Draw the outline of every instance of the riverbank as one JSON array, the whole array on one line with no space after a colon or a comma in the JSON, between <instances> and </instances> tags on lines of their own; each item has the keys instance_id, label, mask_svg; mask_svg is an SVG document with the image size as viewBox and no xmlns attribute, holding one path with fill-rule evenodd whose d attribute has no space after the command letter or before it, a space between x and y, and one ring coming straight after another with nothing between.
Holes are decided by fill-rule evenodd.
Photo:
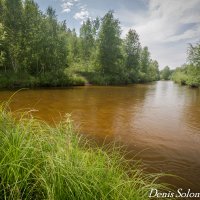
<instances>
[{"instance_id":1,"label":"riverbank","mask_svg":"<svg viewBox=\"0 0 200 200\"><path fill-rule=\"evenodd\" d=\"M62 72L49 73L41 74L37 76L31 76L30 74L26 73L15 73L12 72L8 73L1 73L0 76L0 88L2 89L6 89L25 88L33 88L52 87L58 87L77 86L82 86L86 84L87 80L82 76L75 74L69 74L67 75Z\"/></svg>"},{"instance_id":2,"label":"riverbank","mask_svg":"<svg viewBox=\"0 0 200 200\"><path fill-rule=\"evenodd\" d=\"M149 80L143 80L142 78L132 82L128 81L120 76L120 74L116 76L106 75L102 75L101 73L95 72L87 72L73 71L72 69L68 69L64 72L60 71L56 72L51 72L34 76L24 72L23 73L3 72L0 73L0 89L9 89L32 88L48 88L59 87L82 86L88 85L105 86L111 85L119 86L124 85L135 84L139 83L140 84L157 81L153 79Z\"/></svg>"},{"instance_id":3,"label":"riverbank","mask_svg":"<svg viewBox=\"0 0 200 200\"><path fill-rule=\"evenodd\" d=\"M73 126L72 122L68 116L54 127L52 127L42 121L37 120L31 117L31 111L21 114L15 114L15 118L10 112L6 111L6 106L1 104L0 111L0 139L1 143L0 148L0 196L6 199L116 199L147 199L151 188L156 188L161 189L165 188L165 184L157 184L160 174L144 174L141 168L136 165L131 167L128 162L121 155L117 149L107 150L97 147L90 147L88 141L79 136Z\"/></svg>"},{"instance_id":4,"label":"riverbank","mask_svg":"<svg viewBox=\"0 0 200 200\"><path fill-rule=\"evenodd\" d=\"M181 85L187 85L191 87L196 87L196 88L200 87L200 70L199 66L187 65L181 67L176 69L172 76L172 80L176 83L180 84Z\"/></svg>"}]
</instances>

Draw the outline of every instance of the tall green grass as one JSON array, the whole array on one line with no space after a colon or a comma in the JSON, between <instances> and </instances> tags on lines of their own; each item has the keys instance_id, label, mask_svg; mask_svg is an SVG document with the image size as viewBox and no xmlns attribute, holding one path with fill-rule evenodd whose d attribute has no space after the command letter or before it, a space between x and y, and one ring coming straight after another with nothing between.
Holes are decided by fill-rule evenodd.
<instances>
[{"instance_id":1,"label":"tall green grass","mask_svg":"<svg viewBox=\"0 0 200 200\"><path fill-rule=\"evenodd\" d=\"M33 118L29 112L14 115L2 104L0 107L0 199L14 200L25 199L42 200L40 199L57 200L76 200L80 199L87 200L93 199L100 200L121 200L125 199L130 200L142 200L147 199L151 188L157 188L164 189L165 185L157 184L157 179L161 176L157 174L145 174L137 165L131 166L121 155L118 150L106 151L99 147L90 147L87 140L80 137L74 128L68 116L61 122L53 127L42 121Z\"/></svg>"}]
</instances>

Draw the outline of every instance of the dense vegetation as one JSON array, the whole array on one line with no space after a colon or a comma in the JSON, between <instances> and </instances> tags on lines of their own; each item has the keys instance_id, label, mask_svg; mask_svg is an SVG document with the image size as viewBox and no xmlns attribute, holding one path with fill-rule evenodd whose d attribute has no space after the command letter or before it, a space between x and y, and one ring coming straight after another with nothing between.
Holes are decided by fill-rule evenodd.
<instances>
[{"instance_id":1,"label":"dense vegetation","mask_svg":"<svg viewBox=\"0 0 200 200\"><path fill-rule=\"evenodd\" d=\"M151 59L149 51L147 47L142 48L139 40L139 36L135 30L130 30L124 39L121 38L121 33L120 22L114 18L113 12L109 11L102 19L97 18L94 20L88 19L81 25L79 37L75 30L68 29L66 21L58 22L55 11L50 6L45 13L41 13L38 6L33 0L0 0L0 87L19 87L26 86L30 87L41 86L54 86L81 85L87 82L104 85L111 84L126 84L130 83L154 81L159 79L158 62Z\"/></svg>"},{"instance_id":2,"label":"dense vegetation","mask_svg":"<svg viewBox=\"0 0 200 200\"><path fill-rule=\"evenodd\" d=\"M174 71L175 70L171 70L167 65L163 70L160 71L160 79L163 80L170 80Z\"/></svg>"},{"instance_id":3,"label":"dense vegetation","mask_svg":"<svg viewBox=\"0 0 200 200\"><path fill-rule=\"evenodd\" d=\"M172 79L173 80L177 83L181 84L182 85L188 85L192 87L199 87L200 85L200 43L195 44L197 45L190 45L188 51L188 64L186 64L181 67L177 68L173 74Z\"/></svg>"},{"instance_id":4,"label":"dense vegetation","mask_svg":"<svg viewBox=\"0 0 200 200\"><path fill-rule=\"evenodd\" d=\"M49 199L53 200L70 199L82 199L86 200L91 199L111 199L115 200L132 199L143 200L147 199L151 188L164 189L164 185L157 184L157 180L160 175L152 174L146 174L136 165L130 167L129 162L123 158L116 148L110 148L90 147L88 141L77 135L68 116L62 122L53 127L51 127L44 122L36 120L30 116L31 111L21 114L14 113L14 115L6 110L5 104L0 107L0 195L1 199L15 200L22 199Z\"/></svg>"}]
</instances>

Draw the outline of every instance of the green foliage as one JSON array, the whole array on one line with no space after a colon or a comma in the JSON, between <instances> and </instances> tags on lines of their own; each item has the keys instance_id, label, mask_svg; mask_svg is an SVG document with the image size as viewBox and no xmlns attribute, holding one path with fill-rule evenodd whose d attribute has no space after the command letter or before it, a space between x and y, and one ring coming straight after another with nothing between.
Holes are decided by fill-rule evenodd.
<instances>
[{"instance_id":1,"label":"green foliage","mask_svg":"<svg viewBox=\"0 0 200 200\"><path fill-rule=\"evenodd\" d=\"M120 64L120 58L122 57L121 52L121 42L120 35L121 31L120 30L119 21L115 19L112 11L110 11L103 17L99 32L98 45L98 53L97 58L98 60L99 70L102 74L103 75L108 75L108 74L112 75L116 75L120 73L119 62Z\"/></svg>"},{"instance_id":2,"label":"green foliage","mask_svg":"<svg viewBox=\"0 0 200 200\"><path fill-rule=\"evenodd\" d=\"M187 70L188 78L186 84L192 87L196 87L200 86L200 67L198 66L190 66L192 65L188 66L188 70L187 68L188 72Z\"/></svg>"},{"instance_id":3,"label":"green foliage","mask_svg":"<svg viewBox=\"0 0 200 200\"><path fill-rule=\"evenodd\" d=\"M160 78L159 65L157 61L155 60L151 60L150 63L148 74L148 79L152 81L158 81Z\"/></svg>"},{"instance_id":4,"label":"green foliage","mask_svg":"<svg viewBox=\"0 0 200 200\"><path fill-rule=\"evenodd\" d=\"M12 67L13 71L17 72L19 67L20 51L20 44L22 39L21 34L22 27L23 11L22 1L20 0L8 0L2 2L4 3L2 17L3 15L2 22L5 28L5 30L7 34L6 40L5 47L7 54L7 60L8 67Z\"/></svg>"},{"instance_id":5,"label":"green foliage","mask_svg":"<svg viewBox=\"0 0 200 200\"><path fill-rule=\"evenodd\" d=\"M191 65L192 64L196 66L200 67L200 42L198 43L197 43L194 47L191 43L188 50L188 59Z\"/></svg>"},{"instance_id":6,"label":"green foliage","mask_svg":"<svg viewBox=\"0 0 200 200\"><path fill-rule=\"evenodd\" d=\"M190 65L186 65L184 66L176 69L172 77L172 80L182 85L189 85L191 87L199 87L200 85L200 68L196 66Z\"/></svg>"},{"instance_id":7,"label":"green foliage","mask_svg":"<svg viewBox=\"0 0 200 200\"><path fill-rule=\"evenodd\" d=\"M82 23L84 24L82 26L80 29L81 48L82 59L86 61L90 60L90 57L92 53L94 50L94 43L95 41L93 27L92 23L90 19L87 19L87 21Z\"/></svg>"},{"instance_id":8,"label":"green foliage","mask_svg":"<svg viewBox=\"0 0 200 200\"><path fill-rule=\"evenodd\" d=\"M185 65L179 68L176 68L175 72L173 73L172 80L173 80L178 83L184 85L188 85L191 87L199 87L200 85L200 43L197 43L196 46L194 46L190 44L188 52L188 58L189 64Z\"/></svg>"},{"instance_id":9,"label":"green foliage","mask_svg":"<svg viewBox=\"0 0 200 200\"><path fill-rule=\"evenodd\" d=\"M3 12L3 20L2 22L5 27L7 34L5 46L6 52L6 61L7 69L12 70L16 73L17 72L22 70L27 72L33 75L37 75L41 72L51 71L55 70L60 69L67 66L67 53L65 32L62 27L58 22L56 18L55 12L52 8L48 8L47 12L45 15L40 12L38 7L36 3L31 0L25 0L22 7L22 1L20 0L15 1L9 0L5 2Z\"/></svg>"},{"instance_id":10,"label":"green foliage","mask_svg":"<svg viewBox=\"0 0 200 200\"><path fill-rule=\"evenodd\" d=\"M142 73L147 73L149 65L150 65L150 53L148 49L148 47L144 47L141 52L140 67Z\"/></svg>"},{"instance_id":11,"label":"green foliage","mask_svg":"<svg viewBox=\"0 0 200 200\"><path fill-rule=\"evenodd\" d=\"M171 72L169 67L167 65L162 71L161 69L160 76L161 74L161 79L164 80L170 80L171 76Z\"/></svg>"},{"instance_id":12,"label":"green foliage","mask_svg":"<svg viewBox=\"0 0 200 200\"><path fill-rule=\"evenodd\" d=\"M187 80L188 78L186 74L185 75L184 71L180 70L177 69L173 74L172 76L172 80L177 83L182 85L186 85Z\"/></svg>"},{"instance_id":13,"label":"green foliage","mask_svg":"<svg viewBox=\"0 0 200 200\"><path fill-rule=\"evenodd\" d=\"M147 200L151 188L156 188L160 190L167 189L165 184L158 184L159 178L163 175L157 174L145 174L137 163L130 168L130 163L121 154L119 148L113 147L109 148L103 147L91 147L86 139L79 136L74 128L70 119L67 115L63 121L53 127L49 126L44 122L35 119L30 115L31 111L21 114L15 112L16 120L11 113L6 111L5 106L1 105L0 109L0 193L1 199L15 200L22 199L33 199L37 200L44 199L51 199L60 200L65 199L78 200L76 199L85 200L91 199L127 200L132 199L143 200Z\"/></svg>"},{"instance_id":14,"label":"green foliage","mask_svg":"<svg viewBox=\"0 0 200 200\"><path fill-rule=\"evenodd\" d=\"M119 20L114 18L114 13L110 10L102 19L96 18L95 20L87 19L82 25L80 29L80 35L78 36L75 29L71 30L67 28L66 21L60 22L57 19L55 10L49 6L45 13L41 12L37 4L32 0L0 0L0 73L13 78L13 80L0 77L0 87L24 87L55 86L82 85L86 82L97 84L106 85L128 84L140 82L146 82L158 80L157 69L158 65L152 64L147 46L142 49L140 44L139 37L135 30L130 30L125 39L121 39L121 29ZM88 75L87 80L79 74L84 72L95 76ZM18 80L20 73L27 78L23 80ZM74 73L73 75L65 73L70 71ZM30 77L30 84L28 80ZM70 68L70 70L65 69Z\"/></svg>"},{"instance_id":15,"label":"green foliage","mask_svg":"<svg viewBox=\"0 0 200 200\"><path fill-rule=\"evenodd\" d=\"M4 72L0 74L0 88L9 88L9 89L25 87L29 88L38 87L57 87L76 86L81 86L86 84L87 80L81 76L74 74L66 74L61 71L56 71L58 72L47 72L36 77L31 75L28 73L21 72L17 73L9 72L4 73Z\"/></svg>"},{"instance_id":16,"label":"green foliage","mask_svg":"<svg viewBox=\"0 0 200 200\"><path fill-rule=\"evenodd\" d=\"M5 59L5 53L4 44L6 37L6 33L2 24L0 22L0 68L4 65Z\"/></svg>"},{"instance_id":17,"label":"green foliage","mask_svg":"<svg viewBox=\"0 0 200 200\"><path fill-rule=\"evenodd\" d=\"M90 58L83 64L80 60L80 65L87 65L83 68L86 69L84 75L90 83L100 85L108 85L127 84L141 82L147 82L152 81L159 80L159 76L158 63L155 61L151 61L149 52L146 46L141 52L141 46L139 40L139 35L133 30L129 30L129 31L125 39L123 41L120 37L121 32L120 28L120 24L118 20L114 18L114 15L112 11L109 11L102 19L96 41L94 35L92 40L97 46L97 50L93 49ZM88 38L92 38L91 29L91 25L87 27L85 23L82 28L86 29L88 33ZM90 21L87 21L88 24L91 24ZM84 70L81 70L83 74Z\"/></svg>"},{"instance_id":18,"label":"green foliage","mask_svg":"<svg viewBox=\"0 0 200 200\"><path fill-rule=\"evenodd\" d=\"M125 57L125 68L127 72L128 78L131 82L136 82L138 81L139 71L139 67L141 47L139 40L139 35L135 32L137 31L133 30L130 29L124 41Z\"/></svg>"},{"instance_id":19,"label":"green foliage","mask_svg":"<svg viewBox=\"0 0 200 200\"><path fill-rule=\"evenodd\" d=\"M80 40L77 36L76 31L75 33L75 28L73 31L69 30L67 35L68 37L68 50L69 52L67 58L68 56L68 62L69 66L76 64L74 63L79 63L81 59L80 56Z\"/></svg>"}]
</instances>

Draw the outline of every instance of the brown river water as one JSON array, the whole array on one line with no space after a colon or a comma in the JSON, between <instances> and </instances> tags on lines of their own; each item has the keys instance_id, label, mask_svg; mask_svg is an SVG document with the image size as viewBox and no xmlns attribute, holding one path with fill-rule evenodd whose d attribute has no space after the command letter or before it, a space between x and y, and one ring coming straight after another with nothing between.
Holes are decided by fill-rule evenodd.
<instances>
[{"instance_id":1,"label":"brown river water","mask_svg":"<svg viewBox=\"0 0 200 200\"><path fill-rule=\"evenodd\" d=\"M37 109L36 116L51 123L59 121L65 113L71 113L74 123L80 126L80 131L85 134L90 135L99 140L106 137L112 140L119 141L126 146L131 156L135 159L141 159L148 171L153 171L171 173L182 177L189 182L182 181L171 178L166 179L166 181L175 185L178 187L189 188L196 192L200 192L200 89L193 89L177 85L170 81L160 81L155 83L149 84L114 87L109 86L105 87L95 86L90 86L60 89L49 89L27 90L21 91L13 97L11 105L11 110L16 110L24 108ZM0 91L0 101L7 100L13 93L13 91Z\"/></svg>"}]
</instances>

